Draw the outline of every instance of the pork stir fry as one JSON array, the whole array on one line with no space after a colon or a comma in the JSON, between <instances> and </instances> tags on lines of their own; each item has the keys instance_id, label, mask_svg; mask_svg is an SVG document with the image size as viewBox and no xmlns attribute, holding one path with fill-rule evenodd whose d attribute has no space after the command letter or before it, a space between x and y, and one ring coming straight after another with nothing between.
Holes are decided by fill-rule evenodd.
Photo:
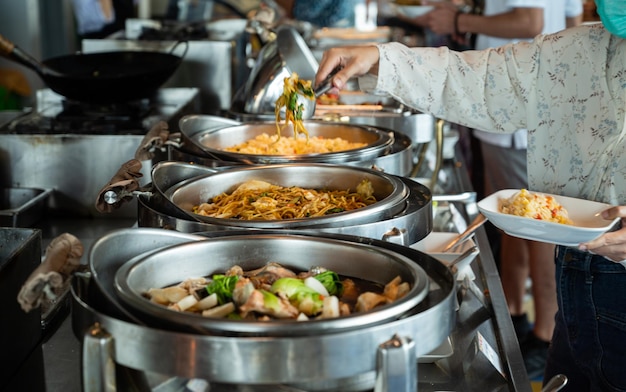
<instances>
[{"instance_id":1,"label":"pork stir fry","mask_svg":"<svg viewBox=\"0 0 626 392\"><path fill-rule=\"evenodd\" d=\"M312 268L308 271L297 273L274 262L270 262L258 269L245 271L239 266L233 266L223 274L215 274L210 277L190 278L177 285L163 288L152 288L145 295L153 302L166 306L170 309L183 312L192 312L208 317L261 320L290 319L304 320L335 318L357 312L365 312L403 297L410 289L410 285L398 276L384 286L358 279L343 277L332 271L319 267Z\"/></svg>"}]
</instances>

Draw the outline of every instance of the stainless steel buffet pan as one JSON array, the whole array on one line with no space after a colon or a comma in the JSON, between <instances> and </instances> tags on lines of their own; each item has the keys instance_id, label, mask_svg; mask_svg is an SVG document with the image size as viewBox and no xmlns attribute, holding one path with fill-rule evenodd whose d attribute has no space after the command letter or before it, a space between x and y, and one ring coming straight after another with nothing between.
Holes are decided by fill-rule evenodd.
<instances>
[{"instance_id":1,"label":"stainless steel buffet pan","mask_svg":"<svg viewBox=\"0 0 626 392\"><path fill-rule=\"evenodd\" d=\"M455 321L455 284L453 274L441 263L427 255L410 248L384 241L337 234L290 232L272 230L260 232L274 235L291 234L373 246L409 258L425 271L430 281L430 289L427 296L415 307L404 313L401 317L386 323L339 331L329 329L313 335L294 337L221 336L179 332L138 324L115 317L102 310L106 297L91 294L94 280L74 279L72 290L73 305L72 322L74 333L83 343L83 373L100 370L99 377L112 374L102 371L110 368L111 364L147 373L154 373L175 377L205 379L213 385L223 384L268 385L289 384L308 390L340 391L371 390L377 376L378 362L377 353L381 346L395 336L405 337L414 343L416 356L423 356L435 349L449 336ZM110 243L104 238L99 240L105 263L107 258L122 259L131 256L125 245L116 240ZM137 241L132 232L139 229L126 229L117 236L129 245ZM211 232L202 236L225 238L232 236L242 236L241 232ZM410 369L416 369L414 360L408 360ZM253 235L261 231L246 231ZM163 248L153 244L156 251Z\"/></svg>"},{"instance_id":2,"label":"stainless steel buffet pan","mask_svg":"<svg viewBox=\"0 0 626 392\"><path fill-rule=\"evenodd\" d=\"M154 228L135 228L129 229L117 230L107 234L96 241L89 250L88 262L91 279L93 283L91 293L96 298L102 298L97 302L101 305L101 310L112 316L125 320L129 320L141 323L139 319L124 307L114 288L114 281L117 270L126 262L135 256L163 247L193 241L197 241L207 237L170 230L166 230Z\"/></svg>"},{"instance_id":3,"label":"stainless steel buffet pan","mask_svg":"<svg viewBox=\"0 0 626 392\"><path fill-rule=\"evenodd\" d=\"M331 225L319 225L313 220L297 226L298 230L356 235L371 238L386 240L407 245L415 243L429 234L432 229L432 195L427 187L414 181L396 176L406 188L407 194L398 204L392 206L399 211L390 216L383 218L377 213L361 217L362 221L350 220L341 220ZM251 226L238 220L215 219L211 222L197 219L173 204L166 196L161 196L155 190L151 196L147 194L138 194L138 226L143 227L164 228L188 233L233 230L237 231L255 228L269 229L273 227L286 230L294 228L288 223L273 222L269 226L257 221L256 226ZM153 171L153 178L160 183L153 184L153 188L174 187L184 182L186 173L190 174L192 179L204 179L201 174L205 169L207 172L224 173L220 170L179 162L165 162L155 165Z\"/></svg>"},{"instance_id":4,"label":"stainless steel buffet pan","mask_svg":"<svg viewBox=\"0 0 626 392\"><path fill-rule=\"evenodd\" d=\"M208 239L204 241L171 246L154 253L131 260L118 269L115 280L118 293L128 307L154 321L154 325L166 325L177 330L222 335L277 336L300 336L315 335L329 331L349 330L378 324L398 318L421 302L428 292L428 276L422 268L410 259L386 250L369 245L301 235L275 234L254 234L242 233L238 236ZM187 279L224 273L236 264L246 271L261 268L269 262L275 262L296 272L307 271L314 267L324 267L346 277L350 277L376 283L383 286L398 276L411 287L407 294L389 304L379 306L367 312L358 312L336 318L299 321L295 319L264 321L206 317L196 313L174 311L151 301L144 296L151 288L161 288L175 285Z\"/></svg>"},{"instance_id":5,"label":"stainless steel buffet pan","mask_svg":"<svg viewBox=\"0 0 626 392\"><path fill-rule=\"evenodd\" d=\"M52 191L51 189L27 188L0 188L0 227L30 227L43 218L46 208L46 202Z\"/></svg>"},{"instance_id":6,"label":"stainless steel buffet pan","mask_svg":"<svg viewBox=\"0 0 626 392\"><path fill-rule=\"evenodd\" d=\"M368 126L318 121L310 121L303 123L311 137L330 138L341 138L352 143L364 143L364 147L343 151L313 154L294 154L284 155L250 154L226 151L227 148L249 141L262 134L275 135L277 130L275 121L255 122L249 122L236 125L227 125L230 120L225 120L223 128L218 126L219 122L212 116L190 115L182 118L179 123L184 146L191 145L188 149L195 151L202 155L227 161L249 164L265 164L298 162L333 163L342 163L363 160L370 160L388 154L393 144L393 137L394 133L384 129ZM287 127L280 132L284 136L293 136L291 127Z\"/></svg>"},{"instance_id":7,"label":"stainless steel buffet pan","mask_svg":"<svg viewBox=\"0 0 626 392\"><path fill-rule=\"evenodd\" d=\"M234 168L180 182L166 191L165 195L171 203L190 215L193 219L209 223L252 228L268 228L335 227L387 219L404 210L406 201L409 195L409 190L399 177L363 168L337 165L313 164L274 164L276 165L253 166ZM377 202L359 209L315 217L274 220L246 220L205 216L192 212L193 207L209 201L220 194L233 192L238 186L252 180L262 181L284 187L298 187L319 190L349 190L354 192L363 180L368 180L372 185Z\"/></svg>"},{"instance_id":8,"label":"stainless steel buffet pan","mask_svg":"<svg viewBox=\"0 0 626 392\"><path fill-rule=\"evenodd\" d=\"M344 165L371 168L390 174L401 176L409 176L415 167L413 147L411 139L402 133L388 131L393 133L393 143L388 151L383 155L369 159L365 159L359 155L354 156L354 160L340 163ZM248 163L237 161L227 161L217 156L210 155L202 151L192 143L188 142L184 142L177 146L170 146L169 153L169 159L174 161L185 162L191 162L214 168L238 166L248 165ZM298 159L296 155L294 161L286 161L289 163L299 163Z\"/></svg>"},{"instance_id":9,"label":"stainless steel buffet pan","mask_svg":"<svg viewBox=\"0 0 626 392\"><path fill-rule=\"evenodd\" d=\"M188 213L169 201L166 195L167 190L177 184L190 179L210 174L217 173L216 169L205 166L192 163L175 161L162 161L157 163L152 167L151 174L152 182L148 187L151 191L150 199L152 203L160 205L163 211L174 216L189 218Z\"/></svg>"}]
</instances>

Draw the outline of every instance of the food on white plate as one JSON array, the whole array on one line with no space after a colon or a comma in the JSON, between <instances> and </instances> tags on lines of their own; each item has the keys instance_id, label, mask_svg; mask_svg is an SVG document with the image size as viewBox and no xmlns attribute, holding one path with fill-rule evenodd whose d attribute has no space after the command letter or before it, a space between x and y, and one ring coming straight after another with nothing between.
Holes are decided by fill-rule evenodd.
<instances>
[{"instance_id":1,"label":"food on white plate","mask_svg":"<svg viewBox=\"0 0 626 392\"><path fill-rule=\"evenodd\" d=\"M530 192L526 189L522 189L508 198L501 200L500 208L500 212L507 214L539 220L570 225L573 224L572 220L569 218L567 210L551 196L535 192Z\"/></svg>"},{"instance_id":2,"label":"food on white plate","mask_svg":"<svg viewBox=\"0 0 626 392\"><path fill-rule=\"evenodd\" d=\"M316 136L307 138L299 136L281 137L278 135L270 135L263 133L254 138L239 144L223 149L226 151L246 154L265 155L292 155L326 153L344 151L363 147L367 144L358 142L350 142L341 138L327 138Z\"/></svg>"},{"instance_id":3,"label":"food on white plate","mask_svg":"<svg viewBox=\"0 0 626 392\"><path fill-rule=\"evenodd\" d=\"M257 180L250 180L243 183L231 193L223 193L214 197L206 202L192 207L192 212L200 215L225 219L256 220L274 220L297 219L323 216L362 208L377 202L371 182L365 179L353 190L320 190L303 188L294 186L286 187L271 184L265 181Z\"/></svg>"},{"instance_id":4,"label":"food on white plate","mask_svg":"<svg viewBox=\"0 0 626 392\"><path fill-rule=\"evenodd\" d=\"M299 272L286 268L275 262L269 262L261 268L245 271L239 266L235 265L222 274L214 274L209 277L190 278L174 286L149 289L144 295L153 302L165 306L174 311L195 313L207 317L265 321L281 319L292 319L300 321L334 318L357 312L366 312L379 306L391 303L407 294L411 287L398 276L385 285L356 278L340 277L337 273L322 267L314 267L306 271Z\"/></svg>"}]
</instances>

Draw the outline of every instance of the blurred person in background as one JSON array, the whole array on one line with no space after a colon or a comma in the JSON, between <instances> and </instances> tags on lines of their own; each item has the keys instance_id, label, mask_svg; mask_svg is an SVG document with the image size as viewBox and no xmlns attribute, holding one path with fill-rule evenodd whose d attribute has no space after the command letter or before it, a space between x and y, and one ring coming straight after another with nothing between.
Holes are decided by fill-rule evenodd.
<instances>
[{"instance_id":1,"label":"blurred person in background","mask_svg":"<svg viewBox=\"0 0 626 392\"><path fill-rule=\"evenodd\" d=\"M543 373L548 348L554 329L557 307L554 259L554 245L512 237L504 233L491 237L491 241L499 241L499 245L494 246L494 252L499 252L498 258L502 283L508 306L530 378L540 377ZM449 3L433 3L436 9L420 17L420 22L439 34L450 34L458 41L466 40L466 34L477 34L476 50L500 47L506 44L533 38L539 34L553 33L582 23L582 0L485 0L483 15L464 14ZM496 134L475 129L473 134L480 144L479 154L483 173L475 183L487 195L503 189L520 189L529 187L527 172L527 130L521 129L511 134ZM534 308L534 323L532 330L524 305L529 277Z\"/></svg>"},{"instance_id":2,"label":"blurred person in background","mask_svg":"<svg viewBox=\"0 0 626 392\"><path fill-rule=\"evenodd\" d=\"M356 0L318 0L314 1L304 0L274 0L285 12L285 17L296 20L308 22L318 27L354 27Z\"/></svg>"},{"instance_id":3,"label":"blurred person in background","mask_svg":"<svg viewBox=\"0 0 626 392\"><path fill-rule=\"evenodd\" d=\"M105 38L112 34L125 28L125 23L127 19L136 17L136 6L134 0L72 0L73 9L77 25L77 33L80 39L96 39Z\"/></svg>"},{"instance_id":4,"label":"blurred person in background","mask_svg":"<svg viewBox=\"0 0 626 392\"><path fill-rule=\"evenodd\" d=\"M396 15L391 20L392 24L405 28L411 26L420 28L423 32L425 40L424 46L447 46L454 50L462 50L473 49L475 44L475 34L468 33L461 35L454 35L455 31L449 32L442 29L432 30L431 25L436 22L431 23L431 18L436 15L432 13L427 13L414 17L410 17L405 15L400 12L396 12ZM458 0L448 0L446 6L455 11L477 14L482 14L482 4L480 1ZM429 4L426 0L424 4Z\"/></svg>"}]
</instances>

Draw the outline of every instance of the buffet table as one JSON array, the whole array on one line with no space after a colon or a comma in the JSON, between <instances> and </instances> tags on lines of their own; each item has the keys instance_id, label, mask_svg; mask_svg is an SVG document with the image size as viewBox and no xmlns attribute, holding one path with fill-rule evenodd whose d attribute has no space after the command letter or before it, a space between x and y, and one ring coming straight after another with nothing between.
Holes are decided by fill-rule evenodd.
<instances>
[{"instance_id":1,"label":"buffet table","mask_svg":"<svg viewBox=\"0 0 626 392\"><path fill-rule=\"evenodd\" d=\"M519 347L507 309L497 269L489 245L485 231L481 227L473 237L481 252L471 265L476 278L472 280L467 279L461 282L458 297L459 306L455 328L447 341L430 355L418 361L418 391L532 391L524 366ZM47 392L62 392L81 391L81 350L80 345L72 330L72 320L67 309L47 326L41 350ZM42 249L53 238L65 232L72 233L81 239L86 250L100 237L111 230L136 226L134 219L76 219L68 218L42 222L38 225L42 232ZM439 205L452 204L469 223L477 213L474 196L464 164L458 159L449 159L444 162L443 172L446 178L444 194L435 195ZM161 384L156 384L153 390L164 391L185 391L194 390L190 384L174 383L165 378ZM37 351L33 355L35 366L40 356Z\"/></svg>"}]
</instances>

